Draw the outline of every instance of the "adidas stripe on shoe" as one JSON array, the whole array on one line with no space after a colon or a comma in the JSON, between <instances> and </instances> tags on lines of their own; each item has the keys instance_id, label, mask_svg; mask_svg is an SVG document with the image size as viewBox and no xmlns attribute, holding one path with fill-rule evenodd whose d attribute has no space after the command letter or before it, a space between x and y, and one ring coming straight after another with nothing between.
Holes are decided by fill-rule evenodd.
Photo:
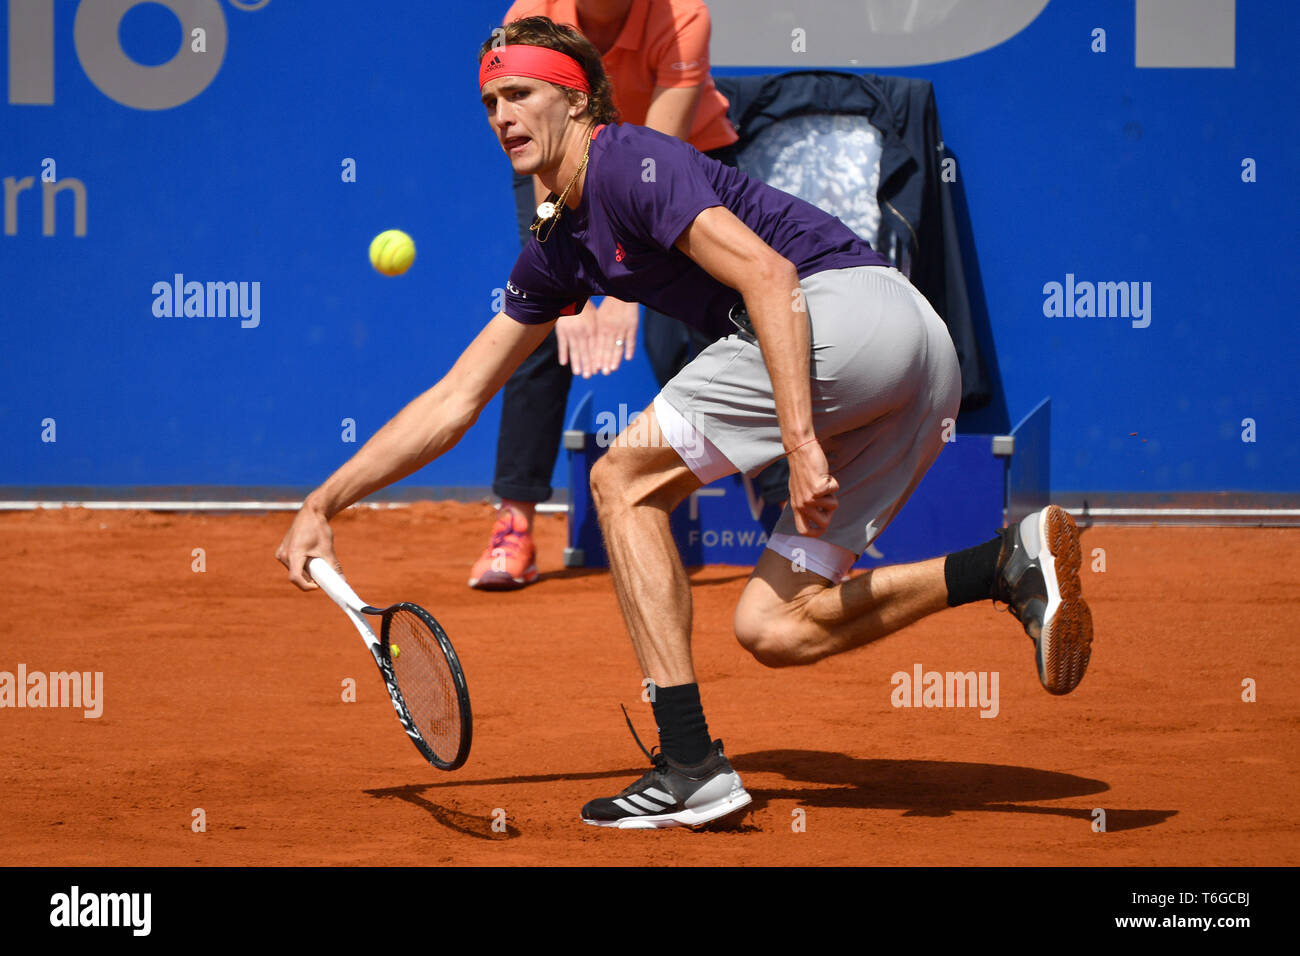
<instances>
[{"instance_id":1,"label":"adidas stripe on shoe","mask_svg":"<svg viewBox=\"0 0 1300 956\"><path fill-rule=\"evenodd\" d=\"M582 818L587 824L625 829L650 829L700 826L742 809L753 801L726 757L720 740L715 740L709 756L699 764L692 766L681 765L658 752L651 756L653 767L637 781L613 797L593 800L583 807Z\"/></svg>"}]
</instances>

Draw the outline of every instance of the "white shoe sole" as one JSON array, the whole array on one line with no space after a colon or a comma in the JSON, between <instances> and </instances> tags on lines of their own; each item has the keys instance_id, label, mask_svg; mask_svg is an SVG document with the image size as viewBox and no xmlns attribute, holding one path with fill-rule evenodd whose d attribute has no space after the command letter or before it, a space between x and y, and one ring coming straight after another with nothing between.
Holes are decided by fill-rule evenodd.
<instances>
[{"instance_id":1,"label":"white shoe sole","mask_svg":"<svg viewBox=\"0 0 1300 956\"><path fill-rule=\"evenodd\" d=\"M1038 514L1039 559L1048 597L1042 629L1038 637L1037 659L1041 684L1051 693L1061 695L1071 692L1081 681L1089 664L1093 631L1090 611L1082 596L1079 575L1082 559L1076 525L1068 513L1054 504Z\"/></svg>"},{"instance_id":2,"label":"white shoe sole","mask_svg":"<svg viewBox=\"0 0 1300 956\"><path fill-rule=\"evenodd\" d=\"M536 582L539 577L536 564L526 569L524 577L513 577L504 572L489 571L480 578L470 578L467 585L471 588L490 591L497 590L514 590L522 588Z\"/></svg>"},{"instance_id":3,"label":"white shoe sole","mask_svg":"<svg viewBox=\"0 0 1300 956\"><path fill-rule=\"evenodd\" d=\"M624 829L657 829L679 827L698 827L744 808L752 802L751 796L745 790L734 791L723 799L699 808L689 809L669 814L628 817L612 821L597 821L584 818L584 822L591 825Z\"/></svg>"}]
</instances>

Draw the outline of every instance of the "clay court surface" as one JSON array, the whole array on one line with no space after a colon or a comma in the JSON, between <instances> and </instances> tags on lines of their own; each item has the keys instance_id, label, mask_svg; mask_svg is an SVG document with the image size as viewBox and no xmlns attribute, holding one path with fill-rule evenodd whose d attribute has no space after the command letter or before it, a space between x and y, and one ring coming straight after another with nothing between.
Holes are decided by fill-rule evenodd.
<instances>
[{"instance_id":1,"label":"clay court surface","mask_svg":"<svg viewBox=\"0 0 1300 956\"><path fill-rule=\"evenodd\" d=\"M488 505L429 504L391 511L352 510L335 521L337 548L352 585L370 602L413 600L427 606L446 626L464 662L474 707L475 739L468 765L448 775L425 764L401 732L374 666L348 621L322 593L298 593L272 556L290 515L192 515L74 510L0 514L0 568L4 577L0 671L103 671L104 716L87 720L79 709L0 709L0 865L463 864L1251 865L1300 863L1300 670L1294 644L1300 625L1300 532L1294 530L1096 527L1084 531L1085 587L1097 626L1092 669L1074 695L1053 699L1038 686L1029 642L1011 617L987 604L948 611L870 647L803 669L765 670L734 642L729 621L748 570L718 566L693 571L696 656L706 714L755 800L750 813L728 829L700 833L611 831L583 825L577 812L587 799L621 790L647 765L625 728L618 703L627 703L644 740L654 741L654 725L606 573L562 570L563 517L539 517L540 585L496 596L468 591L464 581L492 522ZM999 672L999 713L989 720L976 709L892 708L890 675L920 663L925 670ZM1105 572L1087 570L1093 548L1105 549ZM1242 702L1244 678L1256 680L1258 701ZM191 831L194 808L204 808L207 832ZM205 549L206 572L191 571L194 548ZM1106 832L1093 832L1094 807L1106 810ZM341 700L348 677L356 679L357 702ZM504 811L506 832L493 831L494 811Z\"/></svg>"}]
</instances>

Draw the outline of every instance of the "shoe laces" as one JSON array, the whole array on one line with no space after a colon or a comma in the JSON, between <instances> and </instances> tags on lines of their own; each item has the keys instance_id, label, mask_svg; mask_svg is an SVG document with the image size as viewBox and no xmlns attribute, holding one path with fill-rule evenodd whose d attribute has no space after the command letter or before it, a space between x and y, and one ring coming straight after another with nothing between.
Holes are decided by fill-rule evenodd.
<instances>
[{"instance_id":1,"label":"shoe laces","mask_svg":"<svg viewBox=\"0 0 1300 956\"><path fill-rule=\"evenodd\" d=\"M500 550L508 551L516 553L523 550L523 544L522 539L528 536L527 530L520 531L515 529L513 512L506 512L498 520L494 526L489 546L489 550L493 552Z\"/></svg>"},{"instance_id":2,"label":"shoe laces","mask_svg":"<svg viewBox=\"0 0 1300 956\"><path fill-rule=\"evenodd\" d=\"M627 711L625 705L619 704L622 710L630 732L638 746L656 769L663 770L667 769L667 756L660 752L658 745L647 751L638 735Z\"/></svg>"}]
</instances>

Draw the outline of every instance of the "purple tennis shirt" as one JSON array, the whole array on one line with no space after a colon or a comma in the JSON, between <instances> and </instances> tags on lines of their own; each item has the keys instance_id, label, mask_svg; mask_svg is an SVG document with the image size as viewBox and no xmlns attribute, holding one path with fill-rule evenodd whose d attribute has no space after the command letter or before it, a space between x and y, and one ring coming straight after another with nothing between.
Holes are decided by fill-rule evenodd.
<instances>
[{"instance_id":1,"label":"purple tennis shirt","mask_svg":"<svg viewBox=\"0 0 1300 956\"><path fill-rule=\"evenodd\" d=\"M504 312L524 324L541 324L581 310L590 295L607 295L644 304L716 337L734 330L727 314L742 298L737 291L721 283L673 245L703 209L723 205L796 268L801 279L824 270L890 264L840 220L805 201L775 189L703 154L680 140L641 126L624 124L602 126L592 142L584 191L577 209L566 209L544 243L533 234L524 246L507 283Z\"/></svg>"}]
</instances>

